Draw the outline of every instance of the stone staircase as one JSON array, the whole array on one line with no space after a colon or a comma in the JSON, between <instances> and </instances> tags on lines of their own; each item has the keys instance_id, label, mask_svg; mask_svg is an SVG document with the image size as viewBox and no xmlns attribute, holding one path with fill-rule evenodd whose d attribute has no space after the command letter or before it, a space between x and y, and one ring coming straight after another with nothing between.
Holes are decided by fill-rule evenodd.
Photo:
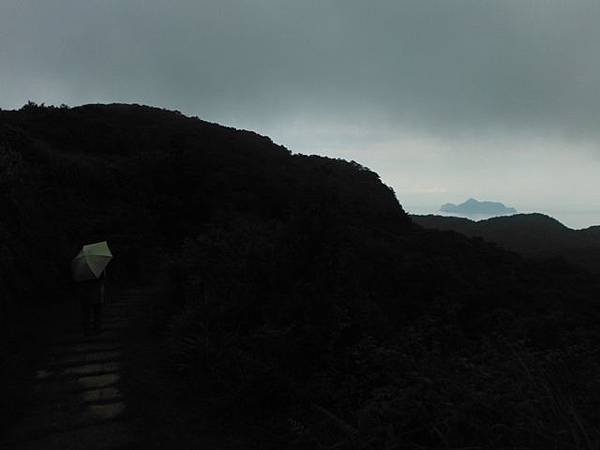
<instances>
[{"instance_id":1,"label":"stone staircase","mask_svg":"<svg viewBox=\"0 0 600 450\"><path fill-rule=\"evenodd\" d=\"M123 336L134 308L139 308L143 302L143 292L138 290L122 291L114 301L104 305L102 333L85 337L77 324L70 324L48 347L46 358L41 362L32 382L32 400L27 406L28 415L5 437L0 439L0 449L65 450L125 449L136 448L136 419L128 414L127 402L120 389L121 367L123 355Z\"/></svg>"}]
</instances>

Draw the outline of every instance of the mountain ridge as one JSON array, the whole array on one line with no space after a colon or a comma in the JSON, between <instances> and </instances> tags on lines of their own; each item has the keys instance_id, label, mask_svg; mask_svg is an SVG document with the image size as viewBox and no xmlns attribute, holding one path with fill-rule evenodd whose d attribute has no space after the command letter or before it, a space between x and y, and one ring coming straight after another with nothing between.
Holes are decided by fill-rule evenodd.
<instances>
[{"instance_id":1,"label":"mountain ridge","mask_svg":"<svg viewBox=\"0 0 600 450\"><path fill-rule=\"evenodd\" d=\"M411 215L412 220L420 225L430 229L449 230L455 231L471 237L481 237L491 242L498 243L510 250L516 251L526 256L542 259L562 256L568 261L595 272L600 272L600 226L594 226L579 230L571 229L552 217L541 213L532 213L498 217L477 221L466 218L431 215Z\"/></svg>"}]
</instances>

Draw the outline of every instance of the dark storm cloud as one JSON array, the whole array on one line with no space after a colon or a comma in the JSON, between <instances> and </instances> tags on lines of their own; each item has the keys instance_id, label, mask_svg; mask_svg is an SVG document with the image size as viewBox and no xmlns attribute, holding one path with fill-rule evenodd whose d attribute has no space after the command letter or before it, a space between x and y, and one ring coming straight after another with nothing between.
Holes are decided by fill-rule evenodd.
<instances>
[{"instance_id":1,"label":"dark storm cloud","mask_svg":"<svg viewBox=\"0 0 600 450\"><path fill-rule=\"evenodd\" d=\"M471 196L499 200L523 210L562 205L584 208L600 203L600 128L597 124L600 113L600 2L593 0L217 0L0 0L0 108L16 108L30 100L49 103L134 102L171 108L209 120L265 133L294 151L355 159L377 171L394 188L403 204L434 207L447 201L460 202Z\"/></svg>"},{"instance_id":2,"label":"dark storm cloud","mask_svg":"<svg viewBox=\"0 0 600 450\"><path fill-rule=\"evenodd\" d=\"M31 97L40 101L77 103L100 100L140 101L175 107L209 118L214 115L241 123L247 118L257 123L305 112L341 117L373 112L397 121L427 128L547 127L569 133L595 133L600 104L598 84L600 57L596 47L600 42L600 3L595 1L521 0L424 1L283 1L279 0L143 1L49 1L3 0L0 6L1 106L16 107Z\"/></svg>"}]
</instances>

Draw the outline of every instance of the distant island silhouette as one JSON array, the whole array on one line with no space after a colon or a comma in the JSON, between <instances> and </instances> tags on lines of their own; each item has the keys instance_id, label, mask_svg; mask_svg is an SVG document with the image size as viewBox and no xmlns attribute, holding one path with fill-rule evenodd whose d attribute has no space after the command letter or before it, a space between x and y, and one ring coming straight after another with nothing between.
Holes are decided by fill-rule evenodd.
<instances>
[{"instance_id":1,"label":"distant island silhouette","mask_svg":"<svg viewBox=\"0 0 600 450\"><path fill-rule=\"evenodd\" d=\"M458 205L451 203L447 203L441 206L440 212L470 216L476 215L489 216L495 216L516 214L517 210L514 208L505 206L504 203L488 201L481 201L471 198L466 201Z\"/></svg>"}]
</instances>

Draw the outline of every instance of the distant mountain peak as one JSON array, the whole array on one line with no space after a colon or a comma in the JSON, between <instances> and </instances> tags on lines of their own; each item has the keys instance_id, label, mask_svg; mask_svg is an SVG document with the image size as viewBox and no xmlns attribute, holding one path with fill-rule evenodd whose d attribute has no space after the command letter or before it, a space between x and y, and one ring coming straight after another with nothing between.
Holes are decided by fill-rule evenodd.
<instances>
[{"instance_id":1,"label":"distant mountain peak","mask_svg":"<svg viewBox=\"0 0 600 450\"><path fill-rule=\"evenodd\" d=\"M514 208L505 206L504 203L488 201L479 201L473 198L469 198L468 200L458 205L451 203L447 203L441 206L440 211L447 213L466 215L486 215L491 216L515 214L518 211Z\"/></svg>"}]
</instances>

